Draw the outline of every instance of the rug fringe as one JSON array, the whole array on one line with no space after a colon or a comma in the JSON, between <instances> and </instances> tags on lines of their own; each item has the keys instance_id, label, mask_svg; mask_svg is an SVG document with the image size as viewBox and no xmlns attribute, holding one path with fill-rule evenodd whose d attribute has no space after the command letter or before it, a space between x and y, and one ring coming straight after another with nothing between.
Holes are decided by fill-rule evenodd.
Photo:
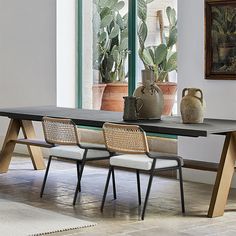
<instances>
[{"instance_id":1,"label":"rug fringe","mask_svg":"<svg viewBox=\"0 0 236 236\"><path fill-rule=\"evenodd\" d=\"M58 230L47 232L41 233L31 234L27 236L40 236L47 235L55 233L63 232L67 231L74 230L82 228L86 228L88 227L95 226L97 225L95 222L94 224L90 224L82 226L75 227L71 228L66 228Z\"/></svg>"}]
</instances>

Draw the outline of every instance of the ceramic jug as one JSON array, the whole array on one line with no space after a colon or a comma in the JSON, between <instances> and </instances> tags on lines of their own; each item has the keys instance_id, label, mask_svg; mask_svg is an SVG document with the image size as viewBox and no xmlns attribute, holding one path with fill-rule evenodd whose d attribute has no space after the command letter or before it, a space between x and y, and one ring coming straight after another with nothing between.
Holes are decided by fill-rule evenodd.
<instances>
[{"instance_id":1,"label":"ceramic jug","mask_svg":"<svg viewBox=\"0 0 236 236\"><path fill-rule=\"evenodd\" d=\"M142 70L142 85L137 88L134 92L134 96L140 97L141 98L143 102L143 106L138 115L140 120L141 119L161 119L161 115L163 110L164 102L163 94L159 87L154 83L154 72L151 70Z\"/></svg>"},{"instance_id":2,"label":"ceramic jug","mask_svg":"<svg viewBox=\"0 0 236 236\"><path fill-rule=\"evenodd\" d=\"M142 99L138 98L140 97L130 96L125 96L124 98L123 96L124 102L124 109L123 120L126 121L133 121L138 119L138 114L143 105Z\"/></svg>"},{"instance_id":3,"label":"ceramic jug","mask_svg":"<svg viewBox=\"0 0 236 236\"><path fill-rule=\"evenodd\" d=\"M203 94L200 88L184 88L182 92L182 99L180 105L180 110L182 118L183 123L203 123L204 117L204 111L205 103L203 98Z\"/></svg>"}]
</instances>

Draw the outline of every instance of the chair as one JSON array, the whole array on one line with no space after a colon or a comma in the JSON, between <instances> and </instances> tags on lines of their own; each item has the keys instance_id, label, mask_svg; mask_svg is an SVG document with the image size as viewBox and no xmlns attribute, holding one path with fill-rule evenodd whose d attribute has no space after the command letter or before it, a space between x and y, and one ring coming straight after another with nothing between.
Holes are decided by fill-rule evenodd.
<instances>
[{"instance_id":1,"label":"chair","mask_svg":"<svg viewBox=\"0 0 236 236\"><path fill-rule=\"evenodd\" d=\"M103 125L103 129L106 147L110 152L111 156L110 161L110 165L101 206L101 211L103 211L104 206L111 174L114 172L114 167L119 167L131 169L136 169L137 180L138 200L140 206L141 204L141 199L140 176L140 170L145 171L150 173L150 175L147 189L143 208L141 216L141 219L144 220L145 212L150 192L153 179L153 176L156 171L163 171L179 169L180 192L181 196L182 212L185 213L184 197L182 175L182 169L183 161L181 157L168 154L154 153L150 153L145 132L138 126L134 125L123 125L110 123L106 123ZM125 153L122 155L116 155L116 153Z\"/></svg>"},{"instance_id":2,"label":"chair","mask_svg":"<svg viewBox=\"0 0 236 236\"><path fill-rule=\"evenodd\" d=\"M73 201L73 205L75 205L78 193L81 191L81 180L83 172L84 166L87 161L102 160L110 158L110 154L106 149L105 145L100 145L85 143L81 143L79 135L76 126L71 119L62 119L47 117L43 117L42 121L43 129L45 137L46 142L55 146L50 149L51 150L45 174L43 182L41 189L40 197L42 198L52 158L54 157L69 160L75 161L77 165L77 176L78 180L75 192ZM115 185L114 186L114 198L116 198L116 194Z\"/></svg>"}]
</instances>

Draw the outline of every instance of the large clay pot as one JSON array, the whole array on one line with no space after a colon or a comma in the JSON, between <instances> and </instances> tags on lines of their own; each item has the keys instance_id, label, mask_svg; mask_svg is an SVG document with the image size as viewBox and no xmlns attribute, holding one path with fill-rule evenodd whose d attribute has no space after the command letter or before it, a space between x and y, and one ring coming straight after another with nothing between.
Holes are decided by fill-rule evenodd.
<instances>
[{"instance_id":1,"label":"large clay pot","mask_svg":"<svg viewBox=\"0 0 236 236\"><path fill-rule=\"evenodd\" d=\"M181 99L180 109L183 123L203 123L205 103L203 99L203 94L201 90L197 88L185 88L182 93L182 101Z\"/></svg>"},{"instance_id":2,"label":"large clay pot","mask_svg":"<svg viewBox=\"0 0 236 236\"><path fill-rule=\"evenodd\" d=\"M124 102L123 97L128 95L128 84L126 83L108 83L104 91L102 99L101 110L116 111L122 112L124 108Z\"/></svg>"},{"instance_id":3,"label":"large clay pot","mask_svg":"<svg viewBox=\"0 0 236 236\"><path fill-rule=\"evenodd\" d=\"M106 85L107 84L103 83L101 84L93 84L92 89L93 95L92 93L93 98L93 102L92 106L93 104L93 109L98 110L102 109L101 108L101 104L103 95Z\"/></svg>"},{"instance_id":4,"label":"large clay pot","mask_svg":"<svg viewBox=\"0 0 236 236\"><path fill-rule=\"evenodd\" d=\"M173 106L175 102L175 98L177 89L177 84L174 82L156 82L157 85L161 90L163 94L164 98L164 106L163 110L162 115L168 115L168 116L172 114L172 112Z\"/></svg>"},{"instance_id":5,"label":"large clay pot","mask_svg":"<svg viewBox=\"0 0 236 236\"><path fill-rule=\"evenodd\" d=\"M162 112L164 103L164 100L162 92L158 86L154 84L154 75L153 71L149 70L143 70L142 73L142 85L137 88L134 92L134 96L138 97L142 100L143 104L143 105L139 112L138 117L140 119L161 119Z\"/></svg>"}]
</instances>

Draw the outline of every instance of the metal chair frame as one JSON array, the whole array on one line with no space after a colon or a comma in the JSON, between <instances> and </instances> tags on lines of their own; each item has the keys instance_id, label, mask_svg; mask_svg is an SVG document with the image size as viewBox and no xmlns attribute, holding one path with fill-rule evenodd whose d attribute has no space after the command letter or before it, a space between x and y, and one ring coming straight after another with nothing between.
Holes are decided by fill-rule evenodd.
<instances>
[{"instance_id":1,"label":"metal chair frame","mask_svg":"<svg viewBox=\"0 0 236 236\"><path fill-rule=\"evenodd\" d=\"M47 117L43 117L42 122L44 134L46 142L53 145L54 147L58 145L75 145L84 150L83 156L81 160L74 158L69 158L61 156L50 155L49 158L46 169L43 182L41 189L40 196L42 198L44 191L49 171L51 163L53 157L66 160L75 161L77 168L77 178L78 178L75 192L73 200L73 205L75 205L77 200L78 192L81 192L81 180L84 168L86 162L90 161L99 160L109 159L111 155L97 158L96 157L87 159L88 150L97 150L108 151L104 146L104 148L100 147L95 147L87 145L81 145L76 126L72 120L68 119L62 119ZM112 175L114 185L113 186L113 191L114 197L116 200L116 191L114 171L113 170ZM67 140L63 140L62 132L66 132L65 136ZM53 125L53 129L51 131L49 125ZM67 134L70 135L71 139L67 137ZM56 138L52 136L56 134Z\"/></svg>"},{"instance_id":2,"label":"metal chair frame","mask_svg":"<svg viewBox=\"0 0 236 236\"><path fill-rule=\"evenodd\" d=\"M143 148L138 150L128 150L129 139L124 139L120 146L127 145L128 146L123 149L124 153L145 154L149 157L153 159L152 165L150 170L141 170L149 173L149 179L146 193L143 208L141 215L141 219L144 220L145 213L150 193L154 174L159 171L178 170L179 174L180 193L181 197L181 203L182 213L185 213L184 191L183 188L182 166L183 164L182 158L178 156L155 155L151 154L149 151L146 135L142 128L138 126L134 125L121 125L110 123L105 123L103 127L104 136L106 145L108 150L111 150L110 154L112 156L116 155L116 145L120 145L118 143L113 146L112 141L109 145L109 135L107 129L117 128L123 130L124 134L130 131L135 130L135 132L139 132L143 137ZM174 167L159 168L155 168L157 159L175 160L178 164ZM114 167L116 166L110 164L106 183L101 206L101 211L103 212L105 202L109 184L111 173L114 173ZM138 202L141 206L141 198L140 175L140 170L136 169L137 186L138 196ZM122 147L118 147L117 151L122 152ZM123 167L129 169L135 169L131 168ZM118 134L115 131L114 134ZM141 138L141 136L138 137Z\"/></svg>"}]
</instances>

